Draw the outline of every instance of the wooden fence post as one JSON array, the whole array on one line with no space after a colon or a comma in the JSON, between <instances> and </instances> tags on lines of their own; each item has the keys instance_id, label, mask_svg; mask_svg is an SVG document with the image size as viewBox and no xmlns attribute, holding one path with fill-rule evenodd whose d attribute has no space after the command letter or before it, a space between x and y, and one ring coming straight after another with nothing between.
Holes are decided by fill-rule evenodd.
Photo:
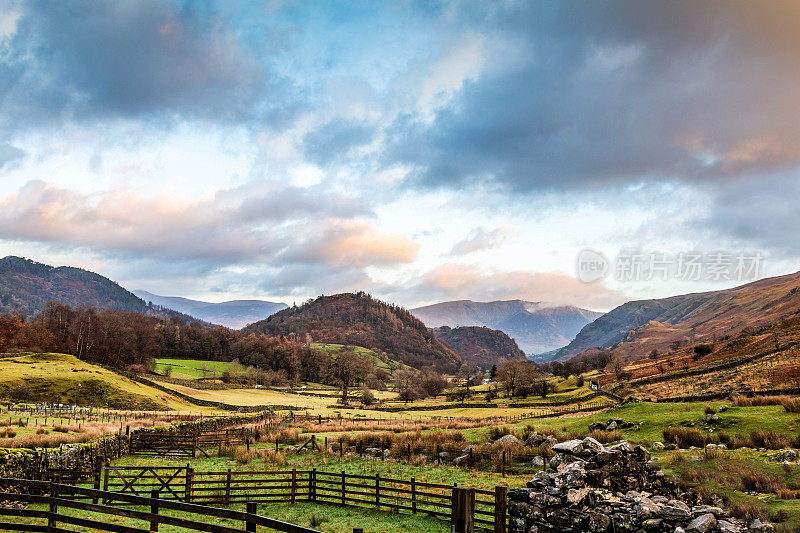
<instances>
[{"instance_id":1,"label":"wooden fence post","mask_svg":"<svg viewBox=\"0 0 800 533\"><path fill-rule=\"evenodd\" d=\"M494 533L506 533L507 513L507 487L505 486L499 485L495 487L494 494L495 498L494 525Z\"/></svg>"},{"instance_id":2,"label":"wooden fence post","mask_svg":"<svg viewBox=\"0 0 800 533\"><path fill-rule=\"evenodd\" d=\"M253 515L257 514L257 502L246 502L246 509L247 513ZM246 524L246 532L257 532L257 524L247 519Z\"/></svg>"},{"instance_id":3,"label":"wooden fence post","mask_svg":"<svg viewBox=\"0 0 800 533\"><path fill-rule=\"evenodd\" d=\"M95 456L94 465L94 480L93 489L99 491L101 484L102 471L103 459L101 456ZM91 501L95 504L99 503L98 502L98 498L96 493Z\"/></svg>"},{"instance_id":4,"label":"wooden fence post","mask_svg":"<svg viewBox=\"0 0 800 533\"><path fill-rule=\"evenodd\" d=\"M380 477L379 473L376 473L375 478L375 500L376 510L380 510Z\"/></svg>"},{"instance_id":5,"label":"wooden fence post","mask_svg":"<svg viewBox=\"0 0 800 533\"><path fill-rule=\"evenodd\" d=\"M296 492L297 480L297 472L296 468L293 468L291 474L291 491L290 496L291 504L294 505L295 503Z\"/></svg>"},{"instance_id":6,"label":"wooden fence post","mask_svg":"<svg viewBox=\"0 0 800 533\"><path fill-rule=\"evenodd\" d=\"M346 475L344 470L342 470L341 475L341 503L343 507L346 503Z\"/></svg>"},{"instance_id":7,"label":"wooden fence post","mask_svg":"<svg viewBox=\"0 0 800 533\"><path fill-rule=\"evenodd\" d=\"M311 501L316 501L316 468L313 468L310 475L310 483L309 490L311 497Z\"/></svg>"},{"instance_id":8,"label":"wooden fence post","mask_svg":"<svg viewBox=\"0 0 800 533\"><path fill-rule=\"evenodd\" d=\"M193 494L194 470L187 462L187 468L185 482L185 488L184 501L187 503L191 503Z\"/></svg>"},{"instance_id":9,"label":"wooden fence post","mask_svg":"<svg viewBox=\"0 0 800 533\"><path fill-rule=\"evenodd\" d=\"M109 469L110 465L108 460L106 460L103 470L104 470L103 481L103 491L106 492L108 491L109 479ZM108 499L104 497L103 500L103 505L107 504Z\"/></svg>"},{"instance_id":10,"label":"wooden fence post","mask_svg":"<svg viewBox=\"0 0 800 533\"><path fill-rule=\"evenodd\" d=\"M49 493L50 493L49 511L48 522L48 528L52 530L56 528L58 508L56 500L58 497L58 483L51 482L49 485L50 489Z\"/></svg>"},{"instance_id":11,"label":"wooden fence post","mask_svg":"<svg viewBox=\"0 0 800 533\"><path fill-rule=\"evenodd\" d=\"M475 496L474 489L462 487L454 487L452 493L451 525L452 533L474 533L474 518Z\"/></svg>"},{"instance_id":12,"label":"wooden fence post","mask_svg":"<svg viewBox=\"0 0 800 533\"><path fill-rule=\"evenodd\" d=\"M412 477L410 482L411 486L411 500L412 514L416 514L416 484L415 479L416 478Z\"/></svg>"},{"instance_id":13,"label":"wooden fence post","mask_svg":"<svg viewBox=\"0 0 800 533\"><path fill-rule=\"evenodd\" d=\"M230 503L231 481L231 470L230 467L227 471L225 486L225 495L224 500L226 505Z\"/></svg>"},{"instance_id":14,"label":"wooden fence post","mask_svg":"<svg viewBox=\"0 0 800 533\"><path fill-rule=\"evenodd\" d=\"M159 503L158 505L159 492L157 489L153 489L150 496L151 500L151 506L150 513L154 515L159 515ZM159 523L157 519L151 517L150 526L150 532L157 532Z\"/></svg>"}]
</instances>

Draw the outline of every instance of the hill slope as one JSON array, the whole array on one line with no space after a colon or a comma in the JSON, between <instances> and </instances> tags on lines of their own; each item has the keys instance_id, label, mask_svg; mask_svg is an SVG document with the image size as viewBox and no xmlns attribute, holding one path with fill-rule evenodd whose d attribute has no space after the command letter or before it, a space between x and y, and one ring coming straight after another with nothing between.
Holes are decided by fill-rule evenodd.
<instances>
[{"instance_id":1,"label":"hill slope","mask_svg":"<svg viewBox=\"0 0 800 533\"><path fill-rule=\"evenodd\" d=\"M468 300L461 300L430 305L410 310L414 315L430 327L484 326L502 331L514 339L522 350L529 354L539 354L560 348L568 344L582 328L602 314L572 306L551 306L542 303L517 300L486 302L476 302Z\"/></svg>"},{"instance_id":2,"label":"hill slope","mask_svg":"<svg viewBox=\"0 0 800 533\"><path fill-rule=\"evenodd\" d=\"M567 358L590 348L614 348L614 353L630 358L640 357L655 349L662 353L669 350L672 345L693 343L736 335L748 328L755 328L785 319L797 313L800 308L800 272L777 277L768 278L730 289L710 292L689 294L660 299L636 301L623 304L584 327L572 342L557 353L560 358Z\"/></svg>"},{"instance_id":3,"label":"hill slope","mask_svg":"<svg viewBox=\"0 0 800 533\"><path fill-rule=\"evenodd\" d=\"M503 359L524 358L525 354L519 347L516 342L503 332L499 330L495 330L482 326L468 326L453 328L443 326L432 330L435 336L459 354L465 362L473 363L483 368L487 368L494 364L499 364Z\"/></svg>"},{"instance_id":4,"label":"hill slope","mask_svg":"<svg viewBox=\"0 0 800 533\"><path fill-rule=\"evenodd\" d=\"M46 353L13 356L0 358L0 399L33 402L47 402L127 409L189 409L192 405L176 397L114 373L101 367L84 362L71 355Z\"/></svg>"},{"instance_id":5,"label":"hill slope","mask_svg":"<svg viewBox=\"0 0 800 533\"><path fill-rule=\"evenodd\" d=\"M265 319L278 311L289 307L284 303L259 300L235 300L216 303L195 300L179 297L162 296L142 290L136 290L132 292L147 302L151 302L156 305L175 310L198 318L210 323L222 325L234 329L239 329L254 322Z\"/></svg>"},{"instance_id":6,"label":"hill slope","mask_svg":"<svg viewBox=\"0 0 800 533\"><path fill-rule=\"evenodd\" d=\"M206 325L210 324L186 314L171 309L150 307L144 301L115 282L99 274L78 268L65 266L55 267L15 256L8 256L0 259L0 314L23 314L27 316L33 316L39 313L49 301L54 301L74 307L92 307L98 310L112 309L135 312L155 317L171 316L178 317L189 323L198 322Z\"/></svg>"},{"instance_id":7,"label":"hill slope","mask_svg":"<svg viewBox=\"0 0 800 533\"><path fill-rule=\"evenodd\" d=\"M429 329L405 309L379 301L364 293L360 292L318 297L298 307L292 307L278 312L266 319L242 328L242 333L257 333L273 335L284 335L293 334L308 338L313 342L349 344L382 351L410 366L420 368L430 364L442 370L453 370L461 363L460 356L437 340Z\"/></svg>"}]
</instances>

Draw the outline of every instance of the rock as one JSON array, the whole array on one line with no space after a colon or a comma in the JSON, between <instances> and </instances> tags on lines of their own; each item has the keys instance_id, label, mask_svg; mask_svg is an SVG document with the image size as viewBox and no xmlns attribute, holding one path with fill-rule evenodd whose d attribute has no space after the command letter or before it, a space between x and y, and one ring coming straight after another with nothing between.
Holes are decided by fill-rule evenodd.
<instances>
[{"instance_id":1,"label":"rock","mask_svg":"<svg viewBox=\"0 0 800 533\"><path fill-rule=\"evenodd\" d=\"M728 406L724 405L723 405L718 408L718 412L723 413L721 412L725 412L728 410Z\"/></svg>"},{"instance_id":2,"label":"rock","mask_svg":"<svg viewBox=\"0 0 800 533\"><path fill-rule=\"evenodd\" d=\"M783 449L767 454L767 460L773 462L796 461L800 455L797 450L791 449Z\"/></svg>"},{"instance_id":3,"label":"rock","mask_svg":"<svg viewBox=\"0 0 800 533\"><path fill-rule=\"evenodd\" d=\"M590 423L588 426L589 431L596 431L605 430L607 426L608 425L604 423L599 421L595 421L597 422Z\"/></svg>"},{"instance_id":4,"label":"rock","mask_svg":"<svg viewBox=\"0 0 800 533\"><path fill-rule=\"evenodd\" d=\"M509 434L496 440L493 444L514 445L518 445L522 446L524 444L520 439L513 435Z\"/></svg>"},{"instance_id":5,"label":"rock","mask_svg":"<svg viewBox=\"0 0 800 533\"><path fill-rule=\"evenodd\" d=\"M543 468L545 465L545 461L544 457L540 456L534 456L534 457L531 462L532 467L537 468Z\"/></svg>"},{"instance_id":6,"label":"rock","mask_svg":"<svg viewBox=\"0 0 800 533\"><path fill-rule=\"evenodd\" d=\"M586 437L582 442L583 450L596 452L603 449L603 445L597 440L591 437Z\"/></svg>"},{"instance_id":7,"label":"rock","mask_svg":"<svg viewBox=\"0 0 800 533\"><path fill-rule=\"evenodd\" d=\"M688 519L690 516L690 509L685 503L675 500L671 500L666 504L661 506L659 510L659 516L668 520L679 521Z\"/></svg>"},{"instance_id":8,"label":"rock","mask_svg":"<svg viewBox=\"0 0 800 533\"><path fill-rule=\"evenodd\" d=\"M705 415L705 422L708 423L715 423L719 422L719 415L715 413L710 413Z\"/></svg>"},{"instance_id":9,"label":"rock","mask_svg":"<svg viewBox=\"0 0 800 533\"><path fill-rule=\"evenodd\" d=\"M458 457L453 461L454 465L459 466L461 466L467 464L470 458L470 454L465 454Z\"/></svg>"},{"instance_id":10,"label":"rock","mask_svg":"<svg viewBox=\"0 0 800 533\"><path fill-rule=\"evenodd\" d=\"M592 490L591 488L585 487L584 488L574 489L576 488L569 489L567 493L567 502L573 505L577 505L581 504L586 497Z\"/></svg>"},{"instance_id":11,"label":"rock","mask_svg":"<svg viewBox=\"0 0 800 533\"><path fill-rule=\"evenodd\" d=\"M588 528L590 532L595 533L605 533L608 529L611 524L611 518L605 514L598 512L592 512L589 518Z\"/></svg>"},{"instance_id":12,"label":"rock","mask_svg":"<svg viewBox=\"0 0 800 533\"><path fill-rule=\"evenodd\" d=\"M655 451L663 450L665 449L665 445L661 442L660 441L652 442L651 449Z\"/></svg>"},{"instance_id":13,"label":"rock","mask_svg":"<svg viewBox=\"0 0 800 533\"><path fill-rule=\"evenodd\" d=\"M612 421L606 426L605 430L608 431L613 431L617 429L618 424L616 421Z\"/></svg>"},{"instance_id":14,"label":"rock","mask_svg":"<svg viewBox=\"0 0 800 533\"><path fill-rule=\"evenodd\" d=\"M717 525L717 521L714 515L710 513L701 515L691 521L686 529L685 528L686 533L708 533L714 529Z\"/></svg>"},{"instance_id":15,"label":"rock","mask_svg":"<svg viewBox=\"0 0 800 533\"><path fill-rule=\"evenodd\" d=\"M563 453L573 455L580 453L583 449L583 441L578 439L568 440L570 441L561 442L556 444L552 447L553 451L559 453Z\"/></svg>"},{"instance_id":16,"label":"rock","mask_svg":"<svg viewBox=\"0 0 800 533\"><path fill-rule=\"evenodd\" d=\"M725 515L723 510L719 507L706 505L699 505L691 507L691 513L693 517L696 517L703 514L711 513L717 518L721 517Z\"/></svg>"},{"instance_id":17,"label":"rock","mask_svg":"<svg viewBox=\"0 0 800 533\"><path fill-rule=\"evenodd\" d=\"M725 520L718 520L717 525L721 533L740 533L741 530L739 526L729 521Z\"/></svg>"}]
</instances>

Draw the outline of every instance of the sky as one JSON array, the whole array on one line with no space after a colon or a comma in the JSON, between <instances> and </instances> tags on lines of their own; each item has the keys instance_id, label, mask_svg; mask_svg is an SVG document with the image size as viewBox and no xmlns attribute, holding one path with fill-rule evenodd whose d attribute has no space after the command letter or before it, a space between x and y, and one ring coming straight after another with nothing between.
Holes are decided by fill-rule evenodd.
<instances>
[{"instance_id":1,"label":"sky","mask_svg":"<svg viewBox=\"0 0 800 533\"><path fill-rule=\"evenodd\" d=\"M800 208L800 3L793 1L684 1L314 2L18 1L0 0L0 255L20 255L48 264L80 266L108 276L127 288L215 301L247 297L298 303L316 295L361 290L408 307L455 299L491 300L516 298L607 310L627 300L726 288L755 278L798 271ZM589 281L579 272L586 249L602 260L604 274ZM697 277L680 275L685 256L698 257L708 271ZM759 266L743 278L731 265L738 257ZM644 276L619 269L632 260L644 265ZM723 257L729 266L723 276L712 268Z\"/></svg>"}]
</instances>

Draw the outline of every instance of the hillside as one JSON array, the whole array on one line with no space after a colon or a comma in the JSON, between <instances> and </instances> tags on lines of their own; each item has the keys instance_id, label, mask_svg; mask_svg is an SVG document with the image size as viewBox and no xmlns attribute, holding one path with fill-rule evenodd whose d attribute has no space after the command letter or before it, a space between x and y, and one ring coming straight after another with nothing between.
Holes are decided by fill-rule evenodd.
<instances>
[{"instance_id":1,"label":"hillside","mask_svg":"<svg viewBox=\"0 0 800 533\"><path fill-rule=\"evenodd\" d=\"M191 409L192 405L176 397L121 376L103 368L79 360L71 355L47 353L0 357L0 399L27 402L47 402L127 409Z\"/></svg>"},{"instance_id":2,"label":"hillside","mask_svg":"<svg viewBox=\"0 0 800 533\"><path fill-rule=\"evenodd\" d=\"M584 327L572 342L557 353L560 359L568 358L590 348L613 348L613 353L630 359L644 356L654 350L664 353L683 345L735 336L748 329L754 329L783 320L797 313L800 308L800 272L787 275L765 279L730 289L710 292L689 294L660 299L636 301L623 304Z\"/></svg>"},{"instance_id":3,"label":"hillside","mask_svg":"<svg viewBox=\"0 0 800 533\"><path fill-rule=\"evenodd\" d=\"M461 362L460 356L437 340L429 329L406 309L379 301L364 293L360 292L318 297L298 307L292 307L278 312L266 319L250 325L242 329L243 334L256 333L275 335L295 335L316 342L354 345L385 352L393 358L416 368L431 365L442 370L454 370Z\"/></svg>"},{"instance_id":4,"label":"hillside","mask_svg":"<svg viewBox=\"0 0 800 533\"><path fill-rule=\"evenodd\" d=\"M208 323L176 310L149 306L144 301L115 282L99 274L78 268L66 266L55 267L15 256L8 256L0 259L0 314L22 314L29 317L39 314L48 302L53 301L74 307L92 307L99 311L110 309L137 312L148 316L161 317L176 317L188 322Z\"/></svg>"},{"instance_id":5,"label":"hillside","mask_svg":"<svg viewBox=\"0 0 800 533\"><path fill-rule=\"evenodd\" d=\"M488 368L495 364L499 364L503 359L524 358L525 354L519 347L516 342L502 331L490 329L484 326L468 326L453 328L443 326L432 330L435 336L459 354L465 362L475 364L483 368Z\"/></svg>"},{"instance_id":6,"label":"hillside","mask_svg":"<svg viewBox=\"0 0 800 533\"><path fill-rule=\"evenodd\" d=\"M551 306L543 303L517 300L486 302L476 302L467 300L439 303L414 309L410 312L431 328L446 326L452 327L467 326L484 326L502 331L515 340L521 349L530 354L542 354L566 346L583 327L601 315L600 313L583 309L573 306Z\"/></svg>"},{"instance_id":7,"label":"hillside","mask_svg":"<svg viewBox=\"0 0 800 533\"><path fill-rule=\"evenodd\" d=\"M289 307L284 303L259 300L235 300L216 303L202 301L179 297L162 296L142 290L136 290L132 292L147 302L184 313L203 320L210 323L222 325L234 329L239 329L247 325L264 319L278 311Z\"/></svg>"}]
</instances>

